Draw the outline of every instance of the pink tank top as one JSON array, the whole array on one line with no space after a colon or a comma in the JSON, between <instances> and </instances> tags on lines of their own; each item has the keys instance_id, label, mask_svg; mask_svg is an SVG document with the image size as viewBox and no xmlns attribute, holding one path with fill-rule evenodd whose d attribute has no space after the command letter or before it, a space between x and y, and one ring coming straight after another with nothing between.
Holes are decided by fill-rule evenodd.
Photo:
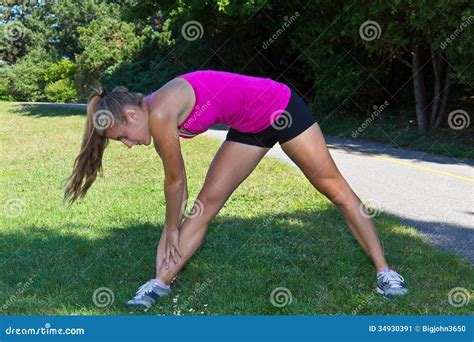
<instances>
[{"instance_id":1,"label":"pink tank top","mask_svg":"<svg viewBox=\"0 0 474 342\"><path fill-rule=\"evenodd\" d=\"M185 120L177 129L183 128L193 134L178 133L180 137L191 138L205 131L216 124L221 124L245 133L254 133L264 130L276 121L288 104L291 93L290 88L286 85L268 78L262 78L221 71L207 70L199 70L178 76L188 81L194 89L196 101L194 107ZM146 98L149 103L151 94Z\"/></svg>"}]
</instances>

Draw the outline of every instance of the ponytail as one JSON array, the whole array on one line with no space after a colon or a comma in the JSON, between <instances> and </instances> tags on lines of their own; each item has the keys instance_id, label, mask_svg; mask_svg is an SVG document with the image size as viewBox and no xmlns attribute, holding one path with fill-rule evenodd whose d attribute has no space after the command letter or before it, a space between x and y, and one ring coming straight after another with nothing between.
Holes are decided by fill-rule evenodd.
<instances>
[{"instance_id":1,"label":"ponytail","mask_svg":"<svg viewBox=\"0 0 474 342\"><path fill-rule=\"evenodd\" d=\"M81 149L74 162L73 171L70 177L68 178L63 201L72 204L78 199L84 197L88 190L95 180L98 173L102 176L102 155L108 143L108 139L96 131L94 124L94 116L97 103L102 100L100 90L95 90L89 97L87 105L87 116L84 133L82 139ZM84 185L82 180L85 180Z\"/></svg>"},{"instance_id":2,"label":"ponytail","mask_svg":"<svg viewBox=\"0 0 474 342\"><path fill-rule=\"evenodd\" d=\"M126 122L124 110L125 106L134 106L141 107L144 100L143 95L138 93L130 93L126 87L115 87L112 92L108 92L103 88L95 89L89 97L87 104L87 116L80 151L74 162L72 174L67 178L63 202L67 202L71 205L78 199L83 198L96 179L98 174L103 177L102 157L109 140L104 133L106 129L113 126L116 120L122 122Z\"/></svg>"}]
</instances>

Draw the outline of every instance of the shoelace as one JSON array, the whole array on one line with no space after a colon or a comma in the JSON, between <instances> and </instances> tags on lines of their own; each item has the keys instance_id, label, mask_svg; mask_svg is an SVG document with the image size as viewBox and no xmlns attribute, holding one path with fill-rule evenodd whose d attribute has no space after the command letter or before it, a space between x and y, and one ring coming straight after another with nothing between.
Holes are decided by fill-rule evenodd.
<instances>
[{"instance_id":1,"label":"shoelace","mask_svg":"<svg viewBox=\"0 0 474 342\"><path fill-rule=\"evenodd\" d=\"M391 283L389 284L393 287L401 288L404 281L404 278L396 272L391 270L389 272L385 272L382 279L384 283Z\"/></svg>"},{"instance_id":2,"label":"shoelace","mask_svg":"<svg viewBox=\"0 0 474 342\"><path fill-rule=\"evenodd\" d=\"M148 280L146 283L139 287L138 291L136 292L135 299L139 299L143 297L146 293L151 292L153 289L154 284L153 279Z\"/></svg>"}]
</instances>

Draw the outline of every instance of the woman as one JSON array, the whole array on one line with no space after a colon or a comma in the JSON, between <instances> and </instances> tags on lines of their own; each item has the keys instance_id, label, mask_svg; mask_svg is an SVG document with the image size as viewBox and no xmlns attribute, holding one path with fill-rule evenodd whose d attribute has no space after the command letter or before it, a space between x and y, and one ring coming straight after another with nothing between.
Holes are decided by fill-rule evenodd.
<instances>
[{"instance_id":1,"label":"woman","mask_svg":"<svg viewBox=\"0 0 474 342\"><path fill-rule=\"evenodd\" d=\"M72 202L84 196L101 169L101 158L109 139L118 140L130 148L135 145L149 145L153 137L154 146L163 163L165 178L166 220L157 249L156 268L156 278L151 279L139 288L134 297L125 305L149 308L159 297L171 294L170 285L178 273L201 244L209 223L240 183L245 180L270 148L278 141L283 150L303 172L313 186L337 206L344 217L351 232L374 263L377 281L377 291L387 297L405 295L404 278L387 265L373 222L367 215L363 215L361 202L340 173L327 149L324 137L310 109L294 90L283 84L270 79L212 70L201 70L178 76L145 98L140 94L129 92L125 87L118 87L109 94L105 91L93 93L88 100L86 129L83 138L81 151L74 163L74 168L65 192L65 200ZM185 215L185 206L188 196L185 170L178 137L191 138L206 131L211 126L219 123L230 127L226 138L210 165L204 184L196 200L202 209L200 215Z\"/></svg>"}]
</instances>

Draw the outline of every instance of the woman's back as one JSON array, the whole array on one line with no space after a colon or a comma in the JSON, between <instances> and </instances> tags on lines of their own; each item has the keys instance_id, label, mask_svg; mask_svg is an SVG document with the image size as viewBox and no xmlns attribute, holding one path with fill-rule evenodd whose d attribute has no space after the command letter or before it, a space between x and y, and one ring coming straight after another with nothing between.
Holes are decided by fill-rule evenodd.
<instances>
[{"instance_id":1,"label":"woman's back","mask_svg":"<svg viewBox=\"0 0 474 342\"><path fill-rule=\"evenodd\" d=\"M219 123L233 128L242 132L258 132L270 126L287 106L291 93L290 88L286 85L268 78L262 78L221 71L207 70L200 70L177 76L188 81L194 89L196 101L193 109L186 119L180 126L193 133L202 133L212 126Z\"/></svg>"}]
</instances>

